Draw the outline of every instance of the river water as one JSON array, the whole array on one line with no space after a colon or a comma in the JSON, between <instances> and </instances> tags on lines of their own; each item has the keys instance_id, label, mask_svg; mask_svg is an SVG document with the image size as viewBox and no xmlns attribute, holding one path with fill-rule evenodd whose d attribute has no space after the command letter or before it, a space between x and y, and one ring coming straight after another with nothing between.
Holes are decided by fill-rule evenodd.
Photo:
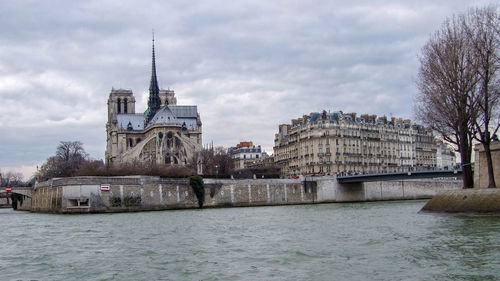
<instances>
[{"instance_id":1,"label":"river water","mask_svg":"<svg viewBox=\"0 0 500 281\"><path fill-rule=\"evenodd\" d=\"M67 215L39 214L1 209L0 280L500 280L500 216L450 215L418 213L425 201L399 201L395 202L355 203L191 210L109 214Z\"/></svg>"}]
</instances>

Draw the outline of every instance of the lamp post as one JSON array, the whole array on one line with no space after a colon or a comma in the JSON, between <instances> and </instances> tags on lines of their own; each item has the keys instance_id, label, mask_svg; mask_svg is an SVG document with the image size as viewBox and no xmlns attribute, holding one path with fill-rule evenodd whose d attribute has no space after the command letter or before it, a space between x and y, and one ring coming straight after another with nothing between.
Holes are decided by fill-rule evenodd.
<instances>
[{"instance_id":1,"label":"lamp post","mask_svg":"<svg viewBox=\"0 0 500 281\"><path fill-rule=\"evenodd\" d=\"M217 164L215 165L216 173L216 180L218 177L218 171L219 165Z\"/></svg>"}]
</instances>

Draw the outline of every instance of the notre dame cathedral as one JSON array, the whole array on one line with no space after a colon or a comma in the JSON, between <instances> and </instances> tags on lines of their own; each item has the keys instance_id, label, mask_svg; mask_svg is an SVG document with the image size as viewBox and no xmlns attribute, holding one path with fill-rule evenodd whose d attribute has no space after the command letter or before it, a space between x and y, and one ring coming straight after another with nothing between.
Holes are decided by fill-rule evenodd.
<instances>
[{"instance_id":1,"label":"notre dame cathedral","mask_svg":"<svg viewBox=\"0 0 500 281\"><path fill-rule=\"evenodd\" d=\"M107 137L107 144L105 156L106 163L112 166L134 161L152 161L158 164L185 166L191 164L198 152L202 150L202 125L200 117L197 111L197 106L178 106L174 91L170 90L159 90L156 74L154 40L153 38L152 55L152 70L149 91L148 109L143 113L135 113L135 99L132 90L112 89L108 101L108 121L106 125Z\"/></svg>"}]
</instances>

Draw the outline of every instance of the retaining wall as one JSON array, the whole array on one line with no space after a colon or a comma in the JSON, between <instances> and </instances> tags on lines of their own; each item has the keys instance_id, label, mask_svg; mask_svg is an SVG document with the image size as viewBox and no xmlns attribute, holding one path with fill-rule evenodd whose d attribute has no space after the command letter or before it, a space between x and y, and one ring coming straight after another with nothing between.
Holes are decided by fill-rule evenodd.
<instances>
[{"instance_id":1,"label":"retaining wall","mask_svg":"<svg viewBox=\"0 0 500 281\"><path fill-rule=\"evenodd\" d=\"M40 212L81 213L137 211L153 210L198 208L198 201L187 179L166 179L157 177L137 176L128 177L81 177L54 179L46 182L38 183L23 200L22 204L18 204L18 209ZM431 180L392 181L351 184L339 184L334 177L323 177L319 178L307 178L304 182L297 179L262 179L248 180L204 179L205 192L204 207L251 206L323 203L332 202L345 202L416 199L431 198L438 191L448 189L460 189L462 182L450 180L437 181ZM109 190L102 190L102 184L109 185Z\"/></svg>"}]
</instances>

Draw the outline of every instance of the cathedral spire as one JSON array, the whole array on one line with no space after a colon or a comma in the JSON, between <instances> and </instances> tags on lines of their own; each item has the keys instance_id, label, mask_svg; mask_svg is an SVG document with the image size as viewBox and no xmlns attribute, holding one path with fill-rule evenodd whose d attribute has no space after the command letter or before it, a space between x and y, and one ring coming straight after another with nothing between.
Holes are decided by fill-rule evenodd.
<instances>
[{"instance_id":1,"label":"cathedral spire","mask_svg":"<svg viewBox=\"0 0 500 281\"><path fill-rule=\"evenodd\" d=\"M152 119L156 112L160 109L161 105L161 100L159 96L159 90L156 73L155 54L154 38L154 34L153 32L152 45L152 67L150 84L149 88L149 92L148 109L146 112L146 118L145 122L147 123Z\"/></svg>"}]
</instances>

